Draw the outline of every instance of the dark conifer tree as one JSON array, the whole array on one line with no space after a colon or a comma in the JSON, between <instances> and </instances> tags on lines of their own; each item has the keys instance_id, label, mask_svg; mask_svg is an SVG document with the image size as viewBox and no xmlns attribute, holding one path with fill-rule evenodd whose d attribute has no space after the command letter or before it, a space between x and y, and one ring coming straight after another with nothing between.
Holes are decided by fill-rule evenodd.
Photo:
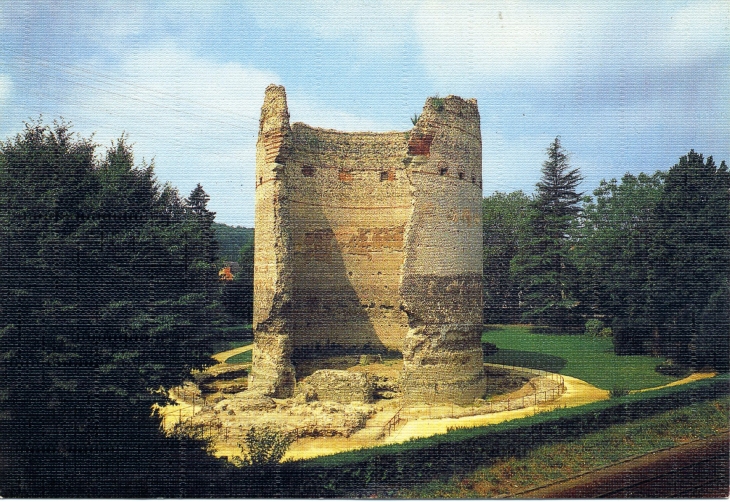
<instances>
[{"instance_id":1,"label":"dark conifer tree","mask_svg":"<svg viewBox=\"0 0 730 502\"><path fill-rule=\"evenodd\" d=\"M196 473L209 461L199 441L166 438L159 430L159 420L152 416L152 404L164 400L164 394L152 392L175 385L205 361L202 342L211 332L210 296L200 292L200 281L184 282L181 264L194 270L187 275L199 277L198 269L208 270L210 255L200 214L188 214L187 206L170 187L159 189L150 166L134 167L132 151L122 138L101 161L96 161L92 142L74 137L65 123L51 127L34 122L15 138L0 145L0 311L0 495L16 497L143 497L204 494L206 488L195 484ZM179 237L186 231L197 239L186 257Z\"/></svg>"},{"instance_id":2,"label":"dark conifer tree","mask_svg":"<svg viewBox=\"0 0 730 502\"><path fill-rule=\"evenodd\" d=\"M536 184L537 192L533 203L532 234L530 241L512 261L512 272L521 279L527 320L559 328L565 328L577 322L576 282L578 275L571 254L572 238L571 231L581 210L580 203L582 194L576 191L582 179L578 169L570 167L567 155L557 137L547 150L548 158L543 164L541 180Z\"/></svg>"},{"instance_id":3,"label":"dark conifer tree","mask_svg":"<svg viewBox=\"0 0 730 502\"><path fill-rule=\"evenodd\" d=\"M652 252L652 264L656 278L656 290L652 307L656 321L661 325L662 342L666 355L687 366L697 367L706 364L722 369L728 369L730 320L728 305L730 273L730 174L724 160L718 168L711 156L704 160L703 155L692 150L667 172L663 195L656 208L657 231Z\"/></svg>"}]
</instances>

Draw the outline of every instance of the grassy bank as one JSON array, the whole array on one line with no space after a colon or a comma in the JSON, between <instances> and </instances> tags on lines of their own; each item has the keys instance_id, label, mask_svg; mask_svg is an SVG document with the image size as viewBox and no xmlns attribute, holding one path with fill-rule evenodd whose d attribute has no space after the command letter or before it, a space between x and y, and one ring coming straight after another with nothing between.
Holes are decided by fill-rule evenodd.
<instances>
[{"instance_id":1,"label":"grassy bank","mask_svg":"<svg viewBox=\"0 0 730 502\"><path fill-rule=\"evenodd\" d=\"M531 333L528 326L492 326L482 335L482 341L495 344L499 349L497 353L485 358L485 362L522 366L556 372L575 377L603 389L640 389L664 385L677 379L657 373L654 368L665 359L647 356L616 356L613 352L613 345L610 338L600 338L583 335L551 335Z\"/></svg>"},{"instance_id":2,"label":"grassy bank","mask_svg":"<svg viewBox=\"0 0 730 502\"><path fill-rule=\"evenodd\" d=\"M509 495L571 477L585 471L599 468L627 458L714 435L728 427L728 399L697 403L651 417L611 426L601 431L588 434L576 440L537 447L525 456L500 459L491 465L480 466L467 473L456 475L447 480L436 480L405 490L381 488L381 495L402 498L479 498Z\"/></svg>"},{"instance_id":3,"label":"grassy bank","mask_svg":"<svg viewBox=\"0 0 730 502\"><path fill-rule=\"evenodd\" d=\"M342 453L298 462L286 463L281 466L282 479L297 479L296 485L287 487L288 497L340 497L359 493L371 486L386 483L403 489L418 486L437 478L448 479L450 475L471 471L477 465L488 465L501 458L524 457L538 447L568 441L574 441L585 435L602 431L609 427L655 416L660 413L713 399L726 399L728 394L728 375L720 376L683 385L593 403L577 407L561 409L490 426L452 430L448 433L390 445Z\"/></svg>"}]
</instances>

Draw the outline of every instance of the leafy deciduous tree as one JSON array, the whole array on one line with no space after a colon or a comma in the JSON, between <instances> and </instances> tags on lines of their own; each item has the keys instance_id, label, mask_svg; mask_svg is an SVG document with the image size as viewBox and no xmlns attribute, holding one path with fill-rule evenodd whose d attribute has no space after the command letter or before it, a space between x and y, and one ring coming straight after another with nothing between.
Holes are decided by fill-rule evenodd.
<instances>
[{"instance_id":1,"label":"leafy deciduous tree","mask_svg":"<svg viewBox=\"0 0 730 502\"><path fill-rule=\"evenodd\" d=\"M507 194L499 192L483 199L483 231L484 309L485 322L494 323L517 322L521 318L520 297L520 285L510 272L510 262L528 241L533 206L531 197L520 191Z\"/></svg>"},{"instance_id":2,"label":"leafy deciduous tree","mask_svg":"<svg viewBox=\"0 0 730 502\"><path fill-rule=\"evenodd\" d=\"M582 299L587 306L586 313L604 319L613 325L614 341L618 353L641 353L659 350L654 344L656 321L652 318L650 307L653 297L653 275L651 270L649 253L653 245L655 232L654 211L663 191L663 173L658 172L651 176L641 173L637 177L627 173L621 180L602 181L594 193L595 199L585 205L579 230L579 243L576 247L576 255L581 273Z\"/></svg>"}]
</instances>

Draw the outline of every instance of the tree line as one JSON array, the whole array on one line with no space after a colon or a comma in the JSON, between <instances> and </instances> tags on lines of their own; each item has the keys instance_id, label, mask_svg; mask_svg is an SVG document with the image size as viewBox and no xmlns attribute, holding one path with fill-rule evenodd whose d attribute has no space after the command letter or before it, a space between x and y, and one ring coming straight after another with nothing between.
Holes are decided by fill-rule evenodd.
<instances>
[{"instance_id":1,"label":"tree line","mask_svg":"<svg viewBox=\"0 0 730 502\"><path fill-rule=\"evenodd\" d=\"M217 276L220 250L207 195L200 184L185 198L174 187L156 182L153 165L135 163L132 149L123 136L102 153L94 142L74 135L67 124L37 122L28 123L20 134L0 144L0 472L1 497L150 497L248 495L239 473L208 454L204 440L161 433L153 405L167 403L166 391L209 362L208 353L221 324L250 322L253 281L253 243L251 239L238 251L242 270L236 280L223 286ZM666 173L632 175L602 183L589 200L577 191L581 178L557 140L550 146L536 194L496 194L484 199L484 277L485 317L488 322L530 322L558 330L580 328L590 320L611 328L618 353L657 353L671 358L679 364L727 369L730 183L727 167L692 151Z\"/></svg>"},{"instance_id":2,"label":"tree line","mask_svg":"<svg viewBox=\"0 0 730 502\"><path fill-rule=\"evenodd\" d=\"M41 121L27 124L24 131L0 146L0 496L151 497L198 493L183 488L209 460L202 441L181 437L166 438L159 430L160 419L152 414L153 404L167 402L164 390L180 383L193 369L207 362L206 348L220 309L216 262L217 244L211 227L215 214L207 210L208 197L199 184L185 199L172 186L156 183L152 165L135 165L132 150L123 137L99 156L94 142L73 136L67 124L44 125Z\"/></svg>"},{"instance_id":3,"label":"tree line","mask_svg":"<svg viewBox=\"0 0 730 502\"><path fill-rule=\"evenodd\" d=\"M667 357L679 371L709 367L727 371L730 353L730 174L724 161L717 167L713 158L691 151L665 172L626 174L619 180L602 181L591 197L577 191L582 178L578 169L572 168L558 137L550 146L534 196L523 192L497 193L484 199L484 316L487 323L530 322L553 332L588 331L611 333L617 354L650 354Z\"/></svg>"}]
</instances>

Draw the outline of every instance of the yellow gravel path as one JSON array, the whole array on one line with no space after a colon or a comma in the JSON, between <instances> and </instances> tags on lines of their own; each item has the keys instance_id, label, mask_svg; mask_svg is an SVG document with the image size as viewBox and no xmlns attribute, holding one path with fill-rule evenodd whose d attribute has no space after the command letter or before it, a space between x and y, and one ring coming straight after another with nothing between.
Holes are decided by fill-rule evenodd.
<instances>
[{"instance_id":1,"label":"yellow gravel path","mask_svg":"<svg viewBox=\"0 0 730 502\"><path fill-rule=\"evenodd\" d=\"M335 437L327 438L306 438L295 442L285 456L285 460L297 460L332 454L354 449L394 443L400 443L412 439L446 433L451 428L468 428L494 424L525 417L563 407L574 407L609 398L609 391L598 388L586 382L573 377L563 375L566 391L558 398L549 402L514 410L498 412L482 415L457 418L422 418L408 417L407 409L403 411L408 421L388 437L377 439L367 438L357 434L350 438ZM178 420L181 415L183 420L192 414L192 407L185 402L165 408L166 421ZM632 391L630 393L641 392L679 385L715 376L717 373L697 373L680 380L661 386ZM253 349L253 343L213 355L214 360L223 363L233 356ZM237 449L223 444L217 444L216 456L236 454ZM375 418L370 420L368 425L372 426Z\"/></svg>"},{"instance_id":2,"label":"yellow gravel path","mask_svg":"<svg viewBox=\"0 0 730 502\"><path fill-rule=\"evenodd\" d=\"M449 428L468 428L493 424L525 417L562 407L572 407L610 398L608 391L600 389L576 378L564 376L566 390L560 397L553 401L515 410L506 411L468 417L431 419L426 418L416 419L412 418L388 437L365 444L341 438L318 438L314 440L308 440L306 444L299 445L295 444L285 457L286 460L302 459L337 453L357 448L404 442L411 439L446 433Z\"/></svg>"},{"instance_id":3,"label":"yellow gravel path","mask_svg":"<svg viewBox=\"0 0 730 502\"><path fill-rule=\"evenodd\" d=\"M220 363L224 363L227 359L240 353L248 351L253 349L254 345L250 344L248 345L236 348L226 351L215 354L211 356L214 359Z\"/></svg>"},{"instance_id":4,"label":"yellow gravel path","mask_svg":"<svg viewBox=\"0 0 730 502\"><path fill-rule=\"evenodd\" d=\"M560 397L552 401L514 410L498 412L482 415L458 418L426 419L419 419L410 421L383 442L384 444L403 442L410 439L446 433L449 428L469 428L493 424L534 415L538 413L564 407L573 407L609 398L608 391L600 389L576 378L564 376L566 390Z\"/></svg>"},{"instance_id":5,"label":"yellow gravel path","mask_svg":"<svg viewBox=\"0 0 730 502\"><path fill-rule=\"evenodd\" d=\"M680 380L667 384L660 386L649 388L637 390L630 391L631 394L636 393L643 392L681 385L703 379L712 378L718 374L715 372L708 372L706 373L695 373L688 376Z\"/></svg>"}]
</instances>

